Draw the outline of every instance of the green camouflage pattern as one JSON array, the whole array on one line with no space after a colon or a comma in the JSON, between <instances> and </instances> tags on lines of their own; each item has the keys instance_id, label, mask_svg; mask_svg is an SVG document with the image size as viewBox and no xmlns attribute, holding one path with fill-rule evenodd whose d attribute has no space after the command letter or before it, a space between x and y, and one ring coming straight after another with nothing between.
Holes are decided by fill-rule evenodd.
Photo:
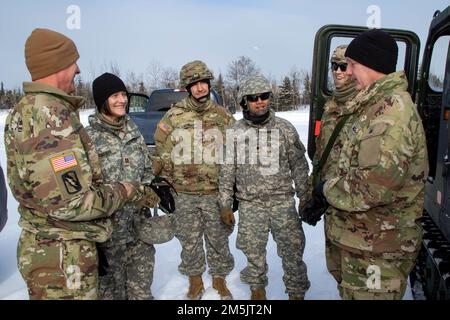
<instances>
[{"instance_id":1,"label":"green camouflage pattern","mask_svg":"<svg viewBox=\"0 0 450 320\"><path fill-rule=\"evenodd\" d=\"M132 203L128 203L113 217L114 229L111 239L100 245L108 259L109 266L108 274L101 278L101 299L131 300L142 299L146 300L151 298L149 279L153 278L153 270L155 250L151 244L146 244L138 240L142 223L146 218L141 215L138 207ZM142 183L150 183L154 177L152 173L150 154L143 137L138 128L129 116L122 118L119 125L111 125L101 114L97 113L89 116L89 126L86 130L94 143L98 156L105 183L112 183L119 181L130 181ZM134 252L141 256L133 256ZM129 270L134 270L131 274Z\"/></svg>"},{"instance_id":2,"label":"green camouflage pattern","mask_svg":"<svg viewBox=\"0 0 450 320\"><path fill-rule=\"evenodd\" d=\"M235 181L237 189L236 195L238 200L264 204L269 199L274 202L283 202L293 197L296 193L302 203L307 199L309 190L308 181L309 167L305 155L305 149L294 126L289 121L276 117L272 109L269 116L265 122L260 125L255 125L249 120L241 119L230 128L234 133L234 161L227 162L220 167L219 202L221 208L232 208ZM236 151L240 149L243 155L253 153L248 142L243 143L242 138L246 132L253 132L250 130L267 130L267 144L270 150L272 133L277 131L279 139L279 154L276 160L277 168L273 168L259 161L253 164L249 160L247 155L245 162L238 164ZM262 135L258 134L257 145L261 145L266 141L260 142ZM260 160L263 149L259 148L256 155ZM292 185L293 180L295 184L295 190Z\"/></svg>"},{"instance_id":3,"label":"green camouflage pattern","mask_svg":"<svg viewBox=\"0 0 450 320\"><path fill-rule=\"evenodd\" d=\"M348 109L354 112L342 130L336 142L342 147L332 152L339 152L338 161L327 175L328 179L324 187L324 193L330 205L326 215L326 236L335 245L348 248L386 260L414 260L417 256L420 245L422 231L418 219L422 216L425 180L428 174L428 160L424 129L419 115L407 90L407 82L404 72L396 72L383 77L357 95Z\"/></svg>"},{"instance_id":4,"label":"green camouflage pattern","mask_svg":"<svg viewBox=\"0 0 450 320\"><path fill-rule=\"evenodd\" d=\"M241 201L239 207L239 219L237 240L236 245L238 249L242 250L246 257L248 262L246 267L241 272L241 280L250 285L252 290L265 287L268 283L267 273L268 269L266 258L266 248L268 240L269 229L277 246L277 252L282 260L282 265L284 273L283 279L286 289L286 293L295 296L303 296L310 286L310 283L307 276L307 268L302 258L305 246L305 236L302 228L302 224L295 208L295 203L292 197L287 197L283 202L273 201L268 196L264 204L255 202Z\"/></svg>"},{"instance_id":5,"label":"green camouflage pattern","mask_svg":"<svg viewBox=\"0 0 450 320\"><path fill-rule=\"evenodd\" d=\"M180 88L185 89L190 85L201 80L210 80L214 78L212 72L210 71L205 63L199 60L195 60L184 65L180 72Z\"/></svg>"},{"instance_id":6,"label":"green camouflage pattern","mask_svg":"<svg viewBox=\"0 0 450 320\"><path fill-rule=\"evenodd\" d=\"M268 80L264 76L260 75L255 75L257 76L252 76L245 78L242 82L239 87L237 102L241 105L247 101L243 101L246 95L251 95L258 94L268 92L272 93L272 89L270 84Z\"/></svg>"},{"instance_id":7,"label":"green camouflage pattern","mask_svg":"<svg viewBox=\"0 0 450 320\"><path fill-rule=\"evenodd\" d=\"M155 247L138 239L135 242L119 243L111 247L103 248L106 258L109 263L108 273L104 276L100 277L99 284L99 298L103 300L153 300L153 296L151 292L151 286L153 278L153 273L155 261Z\"/></svg>"},{"instance_id":8,"label":"green camouflage pattern","mask_svg":"<svg viewBox=\"0 0 450 320\"><path fill-rule=\"evenodd\" d=\"M340 64L346 63L345 53L348 46L349 45L339 45L333 52L330 60L333 62Z\"/></svg>"},{"instance_id":9,"label":"green camouflage pattern","mask_svg":"<svg viewBox=\"0 0 450 320\"><path fill-rule=\"evenodd\" d=\"M29 296L31 300L67 299L74 300L97 300L98 286L97 253L95 243L85 240L55 240L41 237L23 229L18 244L18 268L27 285Z\"/></svg>"},{"instance_id":10,"label":"green camouflage pattern","mask_svg":"<svg viewBox=\"0 0 450 320\"><path fill-rule=\"evenodd\" d=\"M155 132L155 153L153 157L153 167L155 175L160 175L165 178L173 184L177 192L192 194L209 194L216 193L218 189L219 163L206 163L203 158L197 164L195 154L201 154L200 147L205 151L208 147L211 141L207 139L201 139L202 144L192 143L190 163L183 163L175 165L172 159L172 152L175 146L178 142L174 132L178 129L189 131L191 142L194 141L195 124L201 124L201 130L196 134L204 136L204 133L209 130L219 130L225 138L226 134L226 128L235 122L234 118L229 111L210 100L209 100L201 113L198 109L190 96L173 105L166 113L159 123Z\"/></svg>"},{"instance_id":11,"label":"green camouflage pattern","mask_svg":"<svg viewBox=\"0 0 450 320\"><path fill-rule=\"evenodd\" d=\"M175 198L175 203L176 211L173 215L175 218L175 236L179 240L182 247L181 256L181 262L178 268L181 274L188 276L194 276L204 274L206 267L204 244L206 248L206 258L209 268L209 273L213 276L220 276L225 277L231 272L234 267L234 259L229 249L229 242L228 237L233 232L233 227L229 227L222 222L220 218L220 212L217 201L216 195L193 195L181 193Z\"/></svg>"},{"instance_id":12,"label":"green camouflage pattern","mask_svg":"<svg viewBox=\"0 0 450 320\"><path fill-rule=\"evenodd\" d=\"M341 297L345 300L400 300L404 295L407 285L407 279L415 263L414 259L385 259L378 256L356 251L350 248L344 248L334 245L329 240L326 244L327 262L328 269L338 283L338 289Z\"/></svg>"},{"instance_id":13,"label":"green camouflage pattern","mask_svg":"<svg viewBox=\"0 0 450 320\"><path fill-rule=\"evenodd\" d=\"M24 83L25 96L11 111L7 118L5 126L5 144L6 148L8 180L12 193L19 204L20 219L19 224L22 228L42 238L64 240L85 239L103 243L111 236L112 224L108 217L122 207L127 200L126 189L119 183L101 184L101 175L94 148L79 119L78 110L84 103L83 98L66 95L63 91L47 85L38 83ZM56 165L66 156L75 160L60 167Z\"/></svg>"}]
</instances>

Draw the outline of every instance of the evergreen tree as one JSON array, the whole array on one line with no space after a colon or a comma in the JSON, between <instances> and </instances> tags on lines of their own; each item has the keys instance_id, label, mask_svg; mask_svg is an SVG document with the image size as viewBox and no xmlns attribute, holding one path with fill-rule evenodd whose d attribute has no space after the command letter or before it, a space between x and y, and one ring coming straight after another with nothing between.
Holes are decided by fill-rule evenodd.
<instances>
[{"instance_id":1,"label":"evergreen tree","mask_svg":"<svg viewBox=\"0 0 450 320\"><path fill-rule=\"evenodd\" d=\"M279 86L278 99L279 107L279 111L284 111L291 110L294 106L294 100L293 102L294 97L292 85L290 79L286 76L283 81L281 85Z\"/></svg>"}]
</instances>

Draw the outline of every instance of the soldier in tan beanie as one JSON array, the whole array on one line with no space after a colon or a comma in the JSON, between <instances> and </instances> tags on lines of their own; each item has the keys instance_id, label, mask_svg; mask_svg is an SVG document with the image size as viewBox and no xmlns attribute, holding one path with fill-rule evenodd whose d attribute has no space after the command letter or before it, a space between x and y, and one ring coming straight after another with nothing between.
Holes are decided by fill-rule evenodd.
<instances>
[{"instance_id":1,"label":"soldier in tan beanie","mask_svg":"<svg viewBox=\"0 0 450 320\"><path fill-rule=\"evenodd\" d=\"M80 72L76 63L79 56L74 42L60 33L44 29L35 29L26 41L25 50L26 63L34 82L24 82L25 96L14 108L8 116L5 127L5 139L8 180L12 192L19 205L21 234L18 245L18 268L27 285L30 299L96 299L98 290L98 255L95 243L108 241L112 232L112 223L109 217L128 202L139 202L147 195L145 189L137 183L117 182L102 183L101 170L93 143L79 120L78 110L84 103L84 98L68 95L74 91L74 76Z\"/></svg>"}]
</instances>

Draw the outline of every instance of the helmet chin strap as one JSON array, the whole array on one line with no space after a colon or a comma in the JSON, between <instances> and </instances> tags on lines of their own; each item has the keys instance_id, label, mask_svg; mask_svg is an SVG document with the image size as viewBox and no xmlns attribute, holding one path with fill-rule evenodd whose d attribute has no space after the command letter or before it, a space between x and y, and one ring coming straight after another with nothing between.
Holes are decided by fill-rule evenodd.
<instances>
[{"instance_id":1,"label":"helmet chin strap","mask_svg":"<svg viewBox=\"0 0 450 320\"><path fill-rule=\"evenodd\" d=\"M205 103L209 98L211 91L211 86L209 82L208 84L208 91L205 95L198 98L197 98L192 95L191 89L190 85L187 89L188 92L190 96L198 102L201 103Z\"/></svg>"}]
</instances>

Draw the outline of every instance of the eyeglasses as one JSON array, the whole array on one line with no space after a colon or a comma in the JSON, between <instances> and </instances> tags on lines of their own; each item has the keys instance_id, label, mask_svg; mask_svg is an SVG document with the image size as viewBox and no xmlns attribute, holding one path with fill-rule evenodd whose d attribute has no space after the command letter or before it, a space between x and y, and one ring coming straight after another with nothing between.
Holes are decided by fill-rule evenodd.
<instances>
[{"instance_id":1,"label":"eyeglasses","mask_svg":"<svg viewBox=\"0 0 450 320\"><path fill-rule=\"evenodd\" d=\"M339 67L339 69L343 72L346 72L347 67L347 63L339 64L335 62L333 62L331 63L332 69L333 71L337 71Z\"/></svg>"},{"instance_id":2,"label":"eyeglasses","mask_svg":"<svg viewBox=\"0 0 450 320\"><path fill-rule=\"evenodd\" d=\"M259 98L263 101L269 99L271 93L270 92L266 92L264 93L252 95L247 95L247 100L250 102L257 102Z\"/></svg>"}]
</instances>

